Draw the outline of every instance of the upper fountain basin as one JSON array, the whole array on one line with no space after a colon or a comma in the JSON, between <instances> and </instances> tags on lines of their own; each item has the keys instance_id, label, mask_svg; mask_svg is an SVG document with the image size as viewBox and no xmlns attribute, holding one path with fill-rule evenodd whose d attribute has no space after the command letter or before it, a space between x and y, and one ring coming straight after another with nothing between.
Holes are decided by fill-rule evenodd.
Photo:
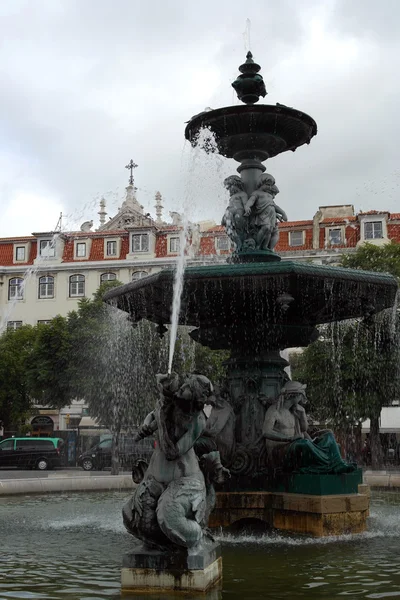
<instances>
[{"instance_id":1,"label":"upper fountain basin","mask_svg":"<svg viewBox=\"0 0 400 600\"><path fill-rule=\"evenodd\" d=\"M220 154L240 162L246 159L255 159L263 161L289 150L294 151L298 147L309 142L317 132L316 122L307 114L281 104L275 105L256 105L232 106L204 112L195 116L189 121L185 130L185 136L193 145L197 145L200 129L207 128L213 132ZM207 152L212 146L205 140L201 145Z\"/></svg>"},{"instance_id":2,"label":"upper fountain basin","mask_svg":"<svg viewBox=\"0 0 400 600\"><path fill-rule=\"evenodd\" d=\"M280 328L283 332L279 343L288 347L292 345L305 345L310 342L299 343L306 331L311 334L315 324L371 315L393 305L397 289L396 278L385 274L288 261L264 263L228 264L190 268L185 271L179 324L200 327L203 332L208 331L214 338L214 347L218 341L214 336L238 335L238 327L243 340L248 337L249 342L265 328L265 333L271 330L271 326ZM136 322L144 318L159 324L170 323L174 275L173 270L165 270L140 280L109 290L104 297L105 301L131 314L132 320ZM290 341L290 331L301 331L300 338ZM220 345L229 347L229 340Z\"/></svg>"}]
</instances>

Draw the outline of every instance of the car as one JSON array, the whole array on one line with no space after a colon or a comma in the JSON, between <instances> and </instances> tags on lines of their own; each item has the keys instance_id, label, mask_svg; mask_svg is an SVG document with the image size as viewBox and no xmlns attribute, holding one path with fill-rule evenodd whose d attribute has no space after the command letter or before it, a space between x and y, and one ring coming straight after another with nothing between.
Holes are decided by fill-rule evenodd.
<instances>
[{"instance_id":1,"label":"car","mask_svg":"<svg viewBox=\"0 0 400 600\"><path fill-rule=\"evenodd\" d=\"M127 468L131 469L136 460L141 459L149 461L153 451L155 442L153 438L146 438L137 442L129 437L125 437L120 440L119 458L122 468ZM78 465L82 467L85 471L96 470L100 470L111 467L111 458L112 438L106 438L82 454L78 458Z\"/></svg>"},{"instance_id":2,"label":"car","mask_svg":"<svg viewBox=\"0 0 400 600\"><path fill-rule=\"evenodd\" d=\"M59 438L39 437L15 437L5 439L0 442L0 467L35 468L41 470L45 470L61 466L64 449L64 444L63 440Z\"/></svg>"}]
</instances>

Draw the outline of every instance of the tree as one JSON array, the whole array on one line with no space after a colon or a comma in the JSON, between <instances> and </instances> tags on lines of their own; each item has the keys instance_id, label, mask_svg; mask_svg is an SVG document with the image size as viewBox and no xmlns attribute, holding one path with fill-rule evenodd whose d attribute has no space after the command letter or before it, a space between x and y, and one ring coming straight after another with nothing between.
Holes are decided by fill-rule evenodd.
<instances>
[{"instance_id":1,"label":"tree","mask_svg":"<svg viewBox=\"0 0 400 600\"><path fill-rule=\"evenodd\" d=\"M24 425L33 407L33 399L29 382L27 366L34 347L38 328L29 326L24 326L19 329L5 331L0 338L0 420L3 421L5 431L19 431Z\"/></svg>"},{"instance_id":2,"label":"tree","mask_svg":"<svg viewBox=\"0 0 400 600\"><path fill-rule=\"evenodd\" d=\"M61 408L69 404L74 395L73 381L70 375L70 366L72 346L67 319L61 316L57 316L45 325L38 324L37 333L31 354L27 365L29 386L32 394L40 405L56 408Z\"/></svg>"},{"instance_id":3,"label":"tree","mask_svg":"<svg viewBox=\"0 0 400 600\"><path fill-rule=\"evenodd\" d=\"M316 418L323 421L327 419L343 434L343 438L352 441L354 428L366 419L370 419L370 443L372 467L379 468L383 460L379 429L379 422L382 406L390 405L396 397L399 380L399 316L390 309L372 317L340 323L336 323L323 327L323 337L309 346L296 360L292 375L307 384L311 408ZM382 246L366 244L357 249L355 253L343 256L341 265L349 268L386 272L400 278L400 245L392 242Z\"/></svg>"}]
</instances>

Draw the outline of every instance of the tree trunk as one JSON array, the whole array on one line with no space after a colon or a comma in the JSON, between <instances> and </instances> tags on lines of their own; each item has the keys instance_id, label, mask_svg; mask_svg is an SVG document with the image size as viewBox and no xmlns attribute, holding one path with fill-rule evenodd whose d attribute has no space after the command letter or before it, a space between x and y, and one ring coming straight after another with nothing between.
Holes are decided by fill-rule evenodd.
<instances>
[{"instance_id":1,"label":"tree trunk","mask_svg":"<svg viewBox=\"0 0 400 600\"><path fill-rule=\"evenodd\" d=\"M370 442L371 462L371 468L374 470L381 469L383 465L383 454L381 442L380 437L379 416L373 415L375 416L370 416L370 433L369 438Z\"/></svg>"},{"instance_id":2,"label":"tree trunk","mask_svg":"<svg viewBox=\"0 0 400 600\"><path fill-rule=\"evenodd\" d=\"M120 467L119 458L119 430L113 432L112 437L111 460L111 475L118 475Z\"/></svg>"}]
</instances>

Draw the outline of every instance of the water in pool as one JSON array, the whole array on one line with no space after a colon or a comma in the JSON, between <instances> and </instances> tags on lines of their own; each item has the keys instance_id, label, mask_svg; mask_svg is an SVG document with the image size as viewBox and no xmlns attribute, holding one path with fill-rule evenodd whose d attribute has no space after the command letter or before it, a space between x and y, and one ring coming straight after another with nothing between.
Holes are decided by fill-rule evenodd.
<instances>
[{"instance_id":1,"label":"water in pool","mask_svg":"<svg viewBox=\"0 0 400 600\"><path fill-rule=\"evenodd\" d=\"M55 495L7 498L0 499L0 599L87 600L120 599L120 568L122 555L130 550L131 538L124 530L121 519L121 508L127 497L126 491L116 493ZM400 598L400 494L387 492L373 494L369 530L363 535L317 539L273 533L258 535L234 535L222 534L224 579L221 593L200 597L236 600L295 598L322 599L366 598L371 599ZM144 596L149 600L171 597L160 595ZM124 595L125 600L144 597Z\"/></svg>"}]
</instances>

